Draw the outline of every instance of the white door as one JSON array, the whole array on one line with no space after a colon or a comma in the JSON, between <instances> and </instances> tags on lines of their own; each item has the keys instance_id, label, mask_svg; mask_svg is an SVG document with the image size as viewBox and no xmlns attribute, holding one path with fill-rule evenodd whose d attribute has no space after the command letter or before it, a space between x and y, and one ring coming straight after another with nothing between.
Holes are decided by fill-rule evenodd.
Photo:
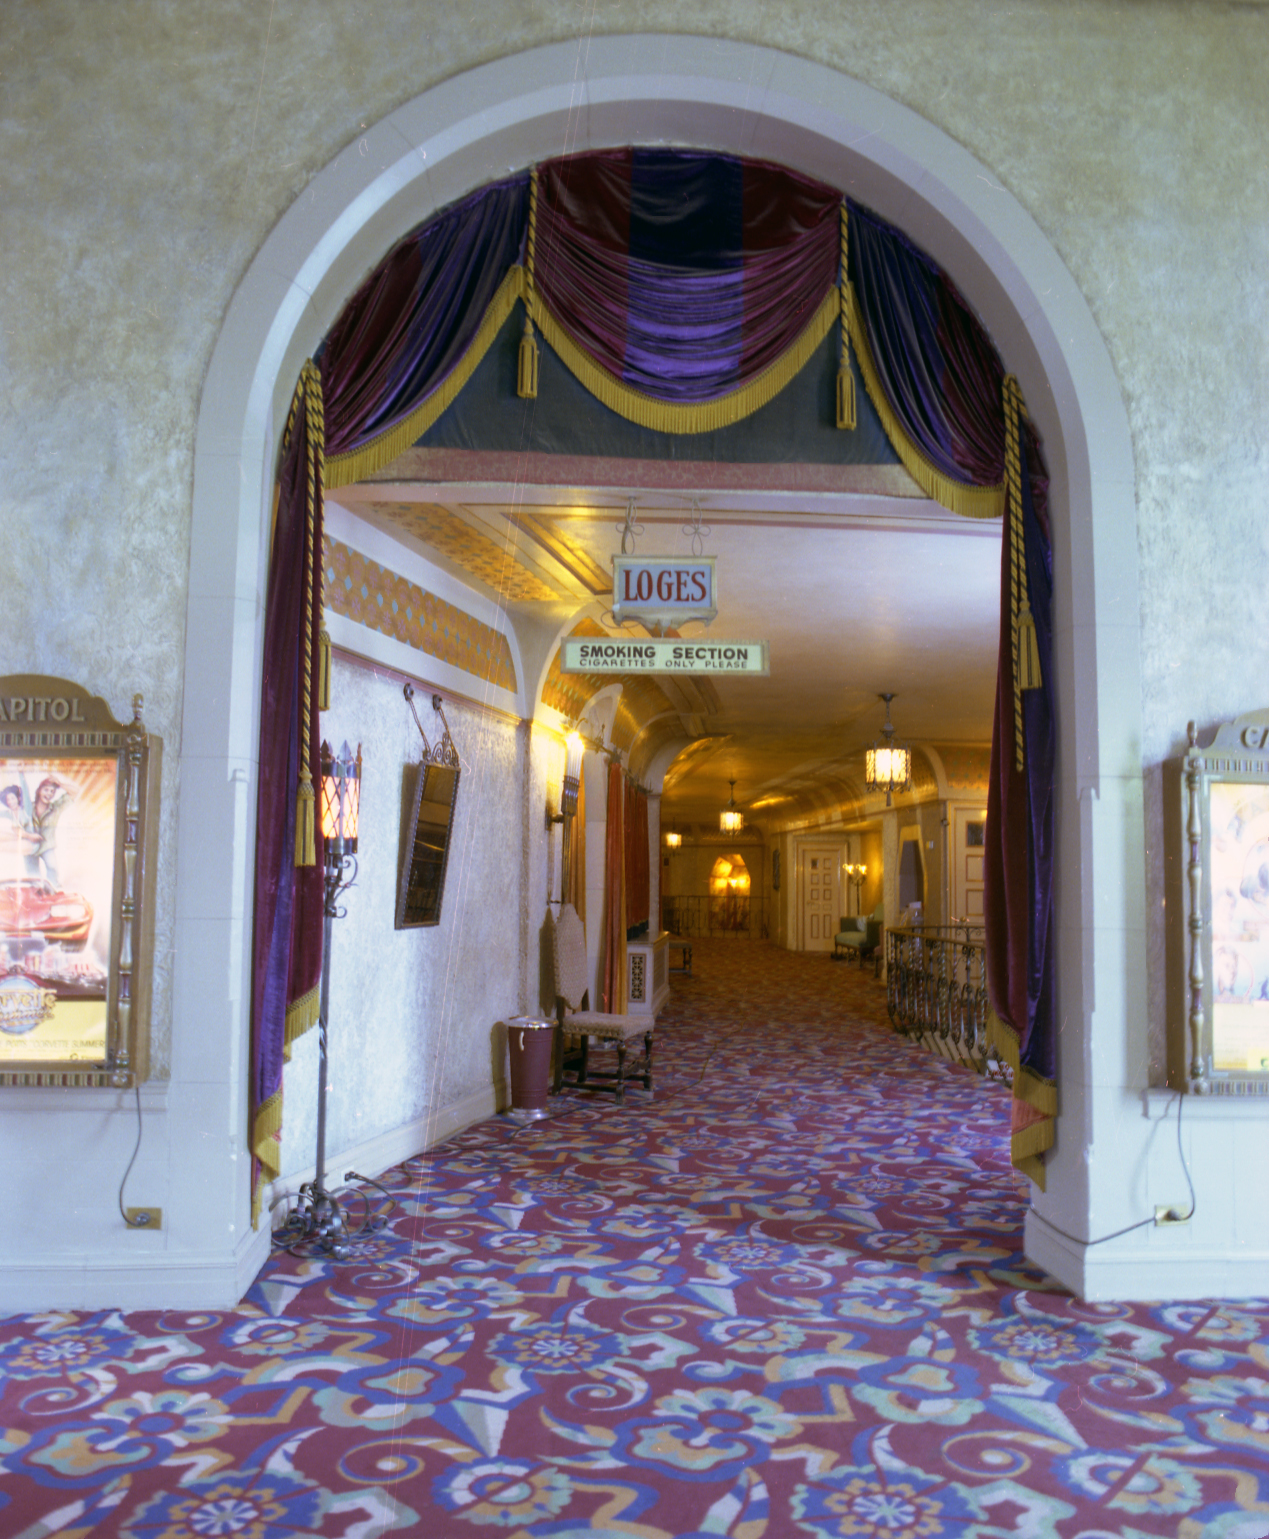
<instances>
[{"instance_id":1,"label":"white door","mask_svg":"<svg viewBox=\"0 0 1269 1539\"><path fill-rule=\"evenodd\" d=\"M985 914L984 901L985 809L957 806L952 809L952 850L951 855L952 917L981 925Z\"/></svg>"},{"instance_id":2,"label":"white door","mask_svg":"<svg viewBox=\"0 0 1269 1539\"><path fill-rule=\"evenodd\" d=\"M832 949L834 936L837 932L842 912L839 895L840 848L836 846L804 847L802 862L802 923L803 949L810 951L827 951Z\"/></svg>"}]
</instances>

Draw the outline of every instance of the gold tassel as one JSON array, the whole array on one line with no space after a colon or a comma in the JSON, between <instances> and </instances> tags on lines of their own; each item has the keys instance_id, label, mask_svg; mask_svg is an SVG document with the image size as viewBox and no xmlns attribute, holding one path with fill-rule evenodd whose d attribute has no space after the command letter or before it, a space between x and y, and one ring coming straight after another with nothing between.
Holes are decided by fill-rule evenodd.
<instances>
[{"instance_id":1,"label":"gold tassel","mask_svg":"<svg viewBox=\"0 0 1269 1539\"><path fill-rule=\"evenodd\" d=\"M310 779L304 778L299 787L296 810L295 853L295 864L298 868L316 865L315 838L315 793Z\"/></svg>"},{"instance_id":2,"label":"gold tassel","mask_svg":"<svg viewBox=\"0 0 1269 1539\"><path fill-rule=\"evenodd\" d=\"M317 707L320 711L330 710L331 641L328 631L323 627L319 636Z\"/></svg>"},{"instance_id":3,"label":"gold tassel","mask_svg":"<svg viewBox=\"0 0 1269 1539\"><path fill-rule=\"evenodd\" d=\"M837 374L837 411L836 424L838 429L855 429L857 425L856 394L854 376L849 364L848 358L844 357Z\"/></svg>"},{"instance_id":4,"label":"gold tassel","mask_svg":"<svg viewBox=\"0 0 1269 1539\"><path fill-rule=\"evenodd\" d=\"M532 321L526 313L524 330L519 351L517 394L522 399L536 399L538 392L539 354Z\"/></svg>"},{"instance_id":5,"label":"gold tassel","mask_svg":"<svg viewBox=\"0 0 1269 1539\"><path fill-rule=\"evenodd\" d=\"M1017 648L1019 687L1023 690L1039 689L1042 684L1038 639L1034 620L1028 604L1024 602L1020 610L1017 625Z\"/></svg>"}]
</instances>

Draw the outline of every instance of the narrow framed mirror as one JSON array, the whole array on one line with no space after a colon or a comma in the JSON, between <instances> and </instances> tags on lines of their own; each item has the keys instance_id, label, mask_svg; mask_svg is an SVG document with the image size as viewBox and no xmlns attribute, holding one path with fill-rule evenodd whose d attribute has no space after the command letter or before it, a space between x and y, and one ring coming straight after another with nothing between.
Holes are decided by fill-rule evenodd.
<instances>
[{"instance_id":1,"label":"narrow framed mirror","mask_svg":"<svg viewBox=\"0 0 1269 1539\"><path fill-rule=\"evenodd\" d=\"M439 923L461 769L446 723L443 737L433 750L419 724L425 750L419 763L406 766L406 814L395 921L395 929L431 926ZM439 696L433 695L431 704L445 722ZM412 686L405 685L405 696L414 711Z\"/></svg>"}]
</instances>

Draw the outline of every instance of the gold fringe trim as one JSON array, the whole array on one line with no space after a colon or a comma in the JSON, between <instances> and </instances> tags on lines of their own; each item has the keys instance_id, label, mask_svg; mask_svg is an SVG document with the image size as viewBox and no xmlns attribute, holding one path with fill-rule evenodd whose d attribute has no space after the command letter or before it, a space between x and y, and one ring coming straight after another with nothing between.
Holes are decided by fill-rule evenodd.
<instances>
[{"instance_id":1,"label":"gold fringe trim","mask_svg":"<svg viewBox=\"0 0 1269 1539\"><path fill-rule=\"evenodd\" d=\"M1013 1027L1001 1018L989 1006L987 1017L987 1038L989 1046L995 1049L998 1057L1009 1065L1014 1075L1013 1098L1023 1101L1037 1111L1049 1117L1056 1117L1058 1113L1057 1087L1054 1083L1042 1078L1020 1064L1019 1038Z\"/></svg>"},{"instance_id":2,"label":"gold fringe trim","mask_svg":"<svg viewBox=\"0 0 1269 1539\"><path fill-rule=\"evenodd\" d=\"M1011 1153L1011 1161L1013 1165L1017 1169L1034 1183L1042 1193L1046 1190L1046 1167L1043 1159L1038 1156L1022 1157L1014 1158Z\"/></svg>"},{"instance_id":3,"label":"gold fringe trim","mask_svg":"<svg viewBox=\"0 0 1269 1539\"><path fill-rule=\"evenodd\" d=\"M808 362L838 319L840 300L835 287L828 292L799 336L784 354L750 382L731 393L703 403L665 403L628 386L599 365L572 340L547 309L536 292L525 300L542 335L582 385L604 405L630 421L657 431L676 434L699 434L735 424L762 407L782 391Z\"/></svg>"},{"instance_id":4,"label":"gold fringe trim","mask_svg":"<svg viewBox=\"0 0 1269 1539\"><path fill-rule=\"evenodd\" d=\"M1015 1166L1022 1159L1043 1153L1053 1146L1054 1138L1054 1125L1052 1119L1046 1118L1018 1130L1011 1135L1011 1158Z\"/></svg>"},{"instance_id":5,"label":"gold fringe trim","mask_svg":"<svg viewBox=\"0 0 1269 1539\"><path fill-rule=\"evenodd\" d=\"M284 1061L290 1061L292 1043L318 1023L320 1011L320 985L317 985L290 1003L285 1013L283 1038L284 1046Z\"/></svg>"},{"instance_id":6,"label":"gold fringe trim","mask_svg":"<svg viewBox=\"0 0 1269 1539\"><path fill-rule=\"evenodd\" d=\"M849 316L851 297L848 279L848 206L843 198L840 209L839 299L841 335L839 368L837 377L836 422L838 430L854 430L857 425L857 409L855 384L850 362L850 327Z\"/></svg>"},{"instance_id":7,"label":"gold fringe trim","mask_svg":"<svg viewBox=\"0 0 1269 1539\"><path fill-rule=\"evenodd\" d=\"M989 487L975 487L956 482L937 469L907 435L885 396L860 319L852 285L848 285L851 291L848 309L850 337L866 390L878 414L882 427L904 466L926 495L955 514L972 518L1000 518L1005 510L1005 482Z\"/></svg>"},{"instance_id":8,"label":"gold fringe trim","mask_svg":"<svg viewBox=\"0 0 1269 1539\"><path fill-rule=\"evenodd\" d=\"M250 1142L250 1151L260 1163L252 1185L252 1199L251 1220L253 1229L258 1227L262 1208L263 1188L280 1174L279 1154L281 1149L278 1141L282 1124L282 1095L280 1091L270 1097L257 1111L253 1119Z\"/></svg>"},{"instance_id":9,"label":"gold fringe trim","mask_svg":"<svg viewBox=\"0 0 1269 1539\"><path fill-rule=\"evenodd\" d=\"M417 440L453 402L464 387L522 296L524 277L522 268L515 266L509 269L494 296L468 349L445 381L403 420L360 448L326 459L326 485L328 489L348 485L373 475L386 467Z\"/></svg>"}]
</instances>

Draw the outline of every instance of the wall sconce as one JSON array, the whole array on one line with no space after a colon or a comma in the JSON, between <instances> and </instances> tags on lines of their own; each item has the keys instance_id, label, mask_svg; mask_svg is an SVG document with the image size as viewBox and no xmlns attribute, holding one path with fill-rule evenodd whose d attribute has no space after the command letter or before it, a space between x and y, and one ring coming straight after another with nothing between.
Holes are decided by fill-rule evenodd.
<instances>
[{"instance_id":1,"label":"wall sconce","mask_svg":"<svg viewBox=\"0 0 1269 1539\"><path fill-rule=\"evenodd\" d=\"M866 878L867 868L865 863L847 863L844 868L848 879L855 887L857 891L863 884Z\"/></svg>"},{"instance_id":2,"label":"wall sconce","mask_svg":"<svg viewBox=\"0 0 1269 1539\"><path fill-rule=\"evenodd\" d=\"M744 825L743 814L735 807L734 798L734 787L736 782L733 778L729 782L731 793L727 806L720 811L719 818L720 833L735 833L741 831Z\"/></svg>"},{"instance_id":3,"label":"wall sconce","mask_svg":"<svg viewBox=\"0 0 1269 1539\"><path fill-rule=\"evenodd\" d=\"M875 742L866 752L865 775L866 788L870 791L885 793L887 808L891 805L891 792L903 792L911 787L911 751L905 746L893 744L894 729L890 721L890 703L895 697L892 692L878 696L886 702L886 720L882 730L884 743L879 745Z\"/></svg>"},{"instance_id":4,"label":"wall sconce","mask_svg":"<svg viewBox=\"0 0 1269 1539\"><path fill-rule=\"evenodd\" d=\"M680 848L682 844L682 834L676 831L671 829L664 832L664 841L667 849L676 850Z\"/></svg>"},{"instance_id":5,"label":"wall sconce","mask_svg":"<svg viewBox=\"0 0 1269 1539\"><path fill-rule=\"evenodd\" d=\"M578 804L582 755L585 744L581 732L574 727L565 737L566 757L559 812L553 813L548 802L547 813L548 828L576 815Z\"/></svg>"}]
</instances>

